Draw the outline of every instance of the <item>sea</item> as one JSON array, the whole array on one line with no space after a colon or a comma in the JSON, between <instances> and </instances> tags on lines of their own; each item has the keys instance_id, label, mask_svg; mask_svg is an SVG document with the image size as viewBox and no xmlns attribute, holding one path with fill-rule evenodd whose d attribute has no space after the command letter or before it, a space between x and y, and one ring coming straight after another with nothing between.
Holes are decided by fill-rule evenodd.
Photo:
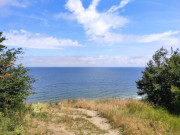
<instances>
[{"instance_id":1,"label":"sea","mask_svg":"<svg viewBox=\"0 0 180 135\"><path fill-rule=\"evenodd\" d=\"M137 99L142 98L136 94L138 90L135 82L143 76L141 72L145 69L142 67L127 68L107 67L30 67L29 75L35 78L36 82L33 84L34 88L32 91L36 93L36 94L29 96L26 100L26 102L31 103L43 102L47 102L51 101L52 102L69 99L87 99L110 98L120 98L122 99L129 98Z\"/></svg>"}]
</instances>

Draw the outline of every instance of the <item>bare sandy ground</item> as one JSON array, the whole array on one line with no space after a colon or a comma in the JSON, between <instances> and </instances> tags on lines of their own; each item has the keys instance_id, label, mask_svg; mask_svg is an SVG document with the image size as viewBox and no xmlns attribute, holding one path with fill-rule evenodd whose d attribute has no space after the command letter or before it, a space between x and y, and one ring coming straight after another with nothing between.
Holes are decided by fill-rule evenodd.
<instances>
[{"instance_id":1,"label":"bare sandy ground","mask_svg":"<svg viewBox=\"0 0 180 135\"><path fill-rule=\"evenodd\" d=\"M109 124L107 119L100 117L98 112L96 111L89 110L85 109L77 108L79 109L75 109L82 112L86 114L88 114L86 115L93 117L90 119L86 119L88 120L95 125L101 129L107 131L108 133L103 134L106 135L118 135L120 134L118 130L112 129L111 125Z\"/></svg>"}]
</instances>

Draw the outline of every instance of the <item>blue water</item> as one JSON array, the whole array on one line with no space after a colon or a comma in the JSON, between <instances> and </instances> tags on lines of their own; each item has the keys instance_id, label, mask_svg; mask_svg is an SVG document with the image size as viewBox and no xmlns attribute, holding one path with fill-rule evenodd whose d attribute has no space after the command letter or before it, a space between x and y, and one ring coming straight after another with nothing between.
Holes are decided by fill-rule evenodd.
<instances>
[{"instance_id":1,"label":"blue water","mask_svg":"<svg viewBox=\"0 0 180 135\"><path fill-rule=\"evenodd\" d=\"M30 96L27 100L27 102L34 102L55 101L67 99L89 98L87 99L106 98L138 98L136 85L135 81L142 76L141 71L145 68L30 68L31 70L29 74L39 80L34 83L35 90L34 90L37 94Z\"/></svg>"}]
</instances>

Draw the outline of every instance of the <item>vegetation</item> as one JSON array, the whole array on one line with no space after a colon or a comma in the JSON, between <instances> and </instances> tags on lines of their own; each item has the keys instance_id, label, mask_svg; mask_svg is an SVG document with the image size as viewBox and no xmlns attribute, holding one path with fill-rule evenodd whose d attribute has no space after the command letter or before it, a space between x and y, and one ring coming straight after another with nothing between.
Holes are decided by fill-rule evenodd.
<instances>
[{"instance_id":1,"label":"vegetation","mask_svg":"<svg viewBox=\"0 0 180 135\"><path fill-rule=\"evenodd\" d=\"M30 77L27 73L30 70L22 66L22 64L17 64L17 60L19 55L23 54L22 50L21 48L15 49L16 48L10 49L6 49L8 48L1 44L6 39L2 36L2 32L0 32L0 134L4 135L5 134L10 134L19 133L19 129L18 126L23 125L25 125L26 121L25 122L24 117L26 113L29 109L23 102L26 98L28 96L33 93L29 91L34 87L30 84L34 82L34 79Z\"/></svg>"},{"instance_id":2,"label":"vegetation","mask_svg":"<svg viewBox=\"0 0 180 135\"><path fill-rule=\"evenodd\" d=\"M32 135L51 134L61 134L66 135L71 134L82 135L103 134L109 132L102 129L101 129L93 123L90 121L92 117L89 116L78 110L72 109L70 108L70 104L68 105L65 103L56 103L58 104L50 103L46 104L42 103L37 103L39 104L26 104L24 108L22 108L17 111L12 113L8 113L8 115L3 115L1 112L0 119L0 135L5 135L3 134L9 135L16 134L14 135L28 134Z\"/></svg>"},{"instance_id":3,"label":"vegetation","mask_svg":"<svg viewBox=\"0 0 180 135\"><path fill-rule=\"evenodd\" d=\"M154 108L150 105L144 102L130 99L123 100L117 99L102 99L100 100L69 100L56 103L46 103L48 104L41 103L29 105L25 105L26 107L20 111L13 114L12 116L8 115L4 116L0 115L1 122L0 123L0 134L29 134L33 135L38 134L72 134L81 135L102 134L106 134L112 130L116 130L120 133L126 135L180 135L180 117L172 115L167 111L161 108ZM101 127L102 124L98 125L97 126L96 121L100 119L100 116L102 119L106 118L113 129L106 130ZM79 108L90 110L98 111L99 115L95 116L90 113L90 115L82 111ZM95 123L93 122L95 119ZM96 120L97 117L99 118Z\"/></svg>"},{"instance_id":4,"label":"vegetation","mask_svg":"<svg viewBox=\"0 0 180 135\"><path fill-rule=\"evenodd\" d=\"M14 108L20 104L22 104L23 100L33 92L28 91L31 89L32 89L31 83L35 82L34 81L34 79L30 77L27 73L30 70L22 66L22 64L16 64L17 58L18 60L18 55L23 54L22 50L21 48L15 49L16 48L10 49L6 49L8 48L1 44L5 39L6 38L2 37L2 32L0 32L0 107L1 111L8 107Z\"/></svg>"},{"instance_id":5,"label":"vegetation","mask_svg":"<svg viewBox=\"0 0 180 135\"><path fill-rule=\"evenodd\" d=\"M179 135L180 133L180 117L176 116L174 116L167 111L161 108L157 108L155 109L150 105L144 102L130 99L131 100L110 99L101 99L103 100L98 100L94 101L90 100L80 100L68 102L67 101L63 103L68 105L72 107L83 108L99 111L101 114L101 116L107 118L114 128L118 128L122 133L122 134L131 135L166 135Z\"/></svg>"},{"instance_id":6,"label":"vegetation","mask_svg":"<svg viewBox=\"0 0 180 135\"><path fill-rule=\"evenodd\" d=\"M142 79L139 80L135 83L137 83L137 87L139 90L138 94L141 95L146 95L147 100L151 102L155 105L159 105L167 108L171 110L177 110L180 106L176 106L180 104L180 54L178 49L175 51L172 50L170 56L169 55L167 50L163 48L159 49L161 50L155 51L157 52L153 55L153 59L148 62L145 71L141 72L143 73Z\"/></svg>"}]
</instances>

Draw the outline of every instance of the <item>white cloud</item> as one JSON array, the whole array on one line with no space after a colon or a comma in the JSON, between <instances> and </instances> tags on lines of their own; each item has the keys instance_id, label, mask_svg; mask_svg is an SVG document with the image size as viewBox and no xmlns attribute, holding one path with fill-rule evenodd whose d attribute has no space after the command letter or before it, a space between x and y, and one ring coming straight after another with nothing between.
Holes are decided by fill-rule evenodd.
<instances>
[{"instance_id":1,"label":"white cloud","mask_svg":"<svg viewBox=\"0 0 180 135\"><path fill-rule=\"evenodd\" d=\"M104 37L108 35L113 29L117 29L122 27L123 26L129 21L127 18L120 16L119 15L115 13L103 12L101 13L96 10L97 5L100 0L93 0L89 7L86 10L83 6L81 0L68 0L66 4L66 8L73 13L74 17L77 19L78 23L82 24L85 30L87 35L88 35L93 39L99 37Z\"/></svg>"},{"instance_id":2,"label":"white cloud","mask_svg":"<svg viewBox=\"0 0 180 135\"><path fill-rule=\"evenodd\" d=\"M168 31L163 33L159 33L155 34L145 35L137 37L135 38L137 39L136 42L141 43L155 43L165 47L172 47L179 48L180 46L180 44L179 31L174 31L170 30Z\"/></svg>"},{"instance_id":3,"label":"white cloud","mask_svg":"<svg viewBox=\"0 0 180 135\"><path fill-rule=\"evenodd\" d=\"M122 0L118 6L113 6L107 11L110 12L111 12L111 13L116 11L117 10L126 6L131 0Z\"/></svg>"},{"instance_id":4,"label":"white cloud","mask_svg":"<svg viewBox=\"0 0 180 135\"><path fill-rule=\"evenodd\" d=\"M146 35L129 35L114 33L109 33L107 34L103 37L96 37L91 40L93 40L99 43L104 44L108 44L123 43L156 43L160 45L161 46L172 46L176 47L180 46L180 39L178 35L179 35L179 31L175 31L169 30L169 31L161 33L152 34Z\"/></svg>"},{"instance_id":5,"label":"white cloud","mask_svg":"<svg viewBox=\"0 0 180 135\"><path fill-rule=\"evenodd\" d=\"M0 7L9 6L21 7L26 8L28 4L28 0L0 0Z\"/></svg>"},{"instance_id":6,"label":"white cloud","mask_svg":"<svg viewBox=\"0 0 180 135\"><path fill-rule=\"evenodd\" d=\"M139 42L147 43L152 42L166 40L171 40L170 36L175 35L179 33L179 31L171 31L170 29L170 31L162 33L155 34L145 35L141 37L138 41Z\"/></svg>"},{"instance_id":7,"label":"white cloud","mask_svg":"<svg viewBox=\"0 0 180 135\"><path fill-rule=\"evenodd\" d=\"M101 13L96 10L96 8L100 0L92 0L92 2L87 9L84 8L81 0L68 0L66 4L66 8L71 12L74 17L78 22L78 23L82 24L85 30L86 34L90 37L90 41L94 41L98 43L105 44L109 44L109 45L117 43L156 43L160 44L165 45L175 46L180 43L179 39L172 36L176 35L180 32L176 31L170 31L172 30L162 33L153 34L145 35L126 35L122 33L113 31L116 30L120 30L129 20L126 18L121 16L114 11L116 11L121 8L125 7L131 0L122 0L118 6L112 6L109 10L105 12L101 12ZM62 14L60 16L63 18Z\"/></svg>"},{"instance_id":8,"label":"white cloud","mask_svg":"<svg viewBox=\"0 0 180 135\"><path fill-rule=\"evenodd\" d=\"M31 33L24 30L19 30L21 31L12 31L8 33L4 33L5 37L9 40L7 40L3 43L8 46L13 46L29 48L49 49L60 49L64 47L78 47L83 46L76 41L72 41L71 39L65 39L57 38L50 36L38 33Z\"/></svg>"},{"instance_id":9,"label":"white cloud","mask_svg":"<svg viewBox=\"0 0 180 135\"><path fill-rule=\"evenodd\" d=\"M55 67L140 67L145 66L150 57L147 56L143 57L136 57L118 56L66 56L60 55L62 56L25 56L22 63L24 63L25 66L38 67L48 67L46 66Z\"/></svg>"}]
</instances>

